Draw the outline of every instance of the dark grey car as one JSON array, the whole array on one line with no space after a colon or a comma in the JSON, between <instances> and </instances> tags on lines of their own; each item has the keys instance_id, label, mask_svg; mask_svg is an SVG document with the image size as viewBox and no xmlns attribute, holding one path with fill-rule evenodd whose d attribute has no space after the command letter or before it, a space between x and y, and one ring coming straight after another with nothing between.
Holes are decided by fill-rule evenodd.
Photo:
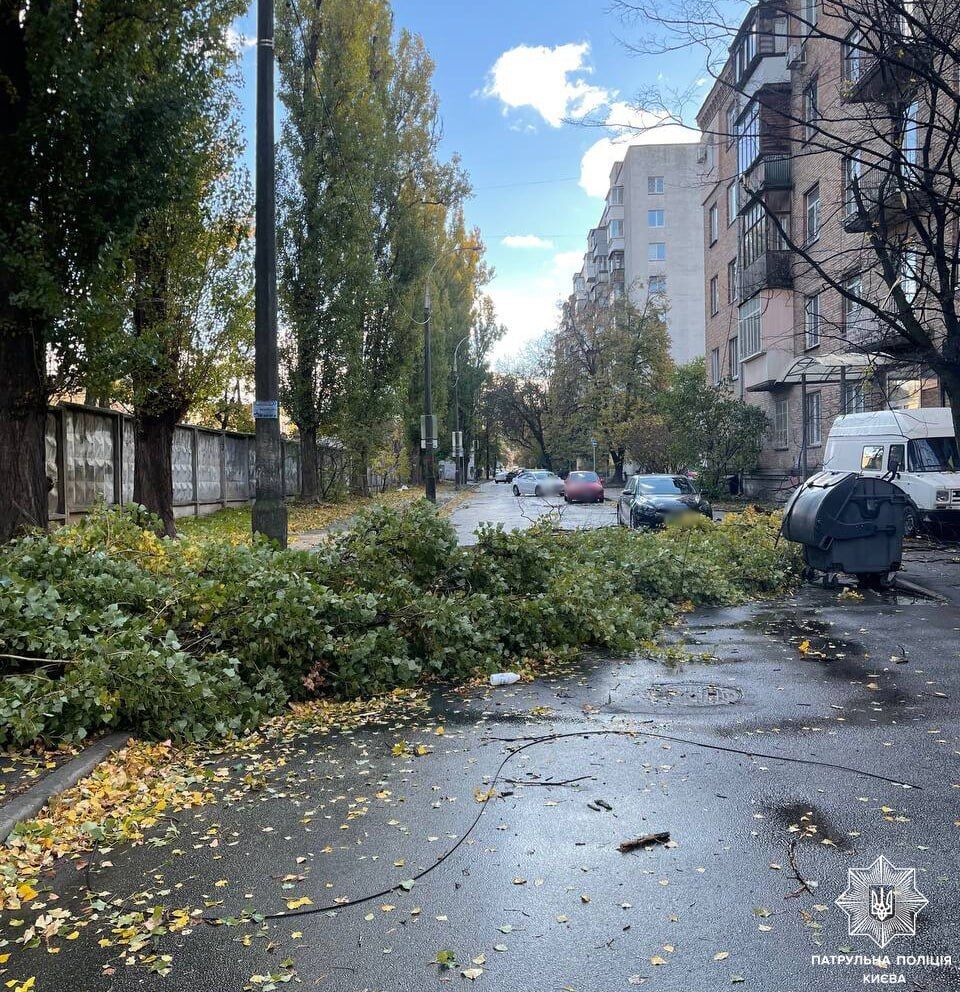
<instances>
[{"instance_id":1,"label":"dark grey car","mask_svg":"<svg viewBox=\"0 0 960 992\"><path fill-rule=\"evenodd\" d=\"M712 520L712 507L688 477L673 475L635 475L630 477L618 501L617 508L618 524L632 529L660 527L670 518L691 512L701 513Z\"/></svg>"}]
</instances>

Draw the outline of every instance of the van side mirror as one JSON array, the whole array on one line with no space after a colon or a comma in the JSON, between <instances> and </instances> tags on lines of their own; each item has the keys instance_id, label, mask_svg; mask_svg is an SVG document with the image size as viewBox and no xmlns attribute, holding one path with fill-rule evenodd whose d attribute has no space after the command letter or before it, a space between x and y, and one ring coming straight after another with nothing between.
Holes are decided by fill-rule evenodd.
<instances>
[{"instance_id":1,"label":"van side mirror","mask_svg":"<svg viewBox=\"0 0 960 992\"><path fill-rule=\"evenodd\" d=\"M899 459L896 455L889 457L888 464L888 472L891 478L896 478L900 475L901 464Z\"/></svg>"}]
</instances>

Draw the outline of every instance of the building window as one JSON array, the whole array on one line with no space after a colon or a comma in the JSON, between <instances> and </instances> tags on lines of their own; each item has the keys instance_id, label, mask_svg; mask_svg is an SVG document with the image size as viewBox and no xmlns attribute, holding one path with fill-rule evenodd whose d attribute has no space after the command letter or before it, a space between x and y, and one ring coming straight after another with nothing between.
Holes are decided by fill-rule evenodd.
<instances>
[{"instance_id":1,"label":"building window","mask_svg":"<svg viewBox=\"0 0 960 992\"><path fill-rule=\"evenodd\" d=\"M738 182L735 180L727 186L727 216L728 226L734 223L736 219L738 211Z\"/></svg>"},{"instance_id":2,"label":"building window","mask_svg":"<svg viewBox=\"0 0 960 992\"><path fill-rule=\"evenodd\" d=\"M719 312L720 307L719 300L719 291L718 276L714 275L710 280L709 287L709 294L710 312L712 316L716 316Z\"/></svg>"},{"instance_id":3,"label":"building window","mask_svg":"<svg viewBox=\"0 0 960 992\"><path fill-rule=\"evenodd\" d=\"M817 123L819 119L818 106L818 85L816 77L807 86L803 92L802 118L804 125L804 137L807 142L815 137L817 130Z\"/></svg>"},{"instance_id":4,"label":"building window","mask_svg":"<svg viewBox=\"0 0 960 992\"><path fill-rule=\"evenodd\" d=\"M666 276L661 274L659 275L651 275L648 282L649 292L651 294L664 294L666 291Z\"/></svg>"},{"instance_id":5,"label":"building window","mask_svg":"<svg viewBox=\"0 0 960 992\"><path fill-rule=\"evenodd\" d=\"M849 218L858 214L857 192L860 188L861 172L861 164L859 153L855 151L850 155L844 156L842 161L843 179L843 200L844 216Z\"/></svg>"},{"instance_id":6,"label":"building window","mask_svg":"<svg viewBox=\"0 0 960 992\"><path fill-rule=\"evenodd\" d=\"M846 335L857 329L861 318L862 308L859 300L852 299L845 295L842 299L842 333ZM847 278L843 284L845 291L856 297L860 297L862 292L862 278L859 273Z\"/></svg>"},{"instance_id":7,"label":"building window","mask_svg":"<svg viewBox=\"0 0 960 992\"><path fill-rule=\"evenodd\" d=\"M648 176L648 194L662 194L664 191L664 176Z\"/></svg>"},{"instance_id":8,"label":"building window","mask_svg":"<svg viewBox=\"0 0 960 992\"><path fill-rule=\"evenodd\" d=\"M820 445L822 441L821 424L821 393L817 391L806 394L805 413L806 442L808 447Z\"/></svg>"},{"instance_id":9,"label":"building window","mask_svg":"<svg viewBox=\"0 0 960 992\"><path fill-rule=\"evenodd\" d=\"M821 324L820 301L821 294L817 293L806 298L804 308L805 348L809 349L820 346L821 341Z\"/></svg>"},{"instance_id":10,"label":"building window","mask_svg":"<svg viewBox=\"0 0 960 992\"><path fill-rule=\"evenodd\" d=\"M624 201L624 186L615 186L610 189L608 197L608 203L611 205L622 205Z\"/></svg>"},{"instance_id":11,"label":"building window","mask_svg":"<svg viewBox=\"0 0 960 992\"><path fill-rule=\"evenodd\" d=\"M608 234L609 238L618 238L623 236L623 221L618 219L609 220L608 227Z\"/></svg>"},{"instance_id":12,"label":"building window","mask_svg":"<svg viewBox=\"0 0 960 992\"><path fill-rule=\"evenodd\" d=\"M648 226L652 228L661 228L665 226L665 213L663 209L658 209L654 210L648 210Z\"/></svg>"},{"instance_id":13,"label":"building window","mask_svg":"<svg viewBox=\"0 0 960 992\"><path fill-rule=\"evenodd\" d=\"M802 30L803 33L808 33L816 26L818 19L818 14L819 0L802 0L802 17L803 21Z\"/></svg>"},{"instance_id":14,"label":"building window","mask_svg":"<svg viewBox=\"0 0 960 992\"><path fill-rule=\"evenodd\" d=\"M774 446L778 448L784 448L788 447L789 441L789 400L786 398L776 398L774 406Z\"/></svg>"},{"instance_id":15,"label":"building window","mask_svg":"<svg viewBox=\"0 0 960 992\"><path fill-rule=\"evenodd\" d=\"M729 339L728 346L729 368L730 379L735 380L739 378L739 344L738 337L735 336Z\"/></svg>"},{"instance_id":16,"label":"building window","mask_svg":"<svg viewBox=\"0 0 960 992\"><path fill-rule=\"evenodd\" d=\"M788 240L790 236L790 215L778 213L772 218L768 218L768 246L770 250L779 251L789 250Z\"/></svg>"},{"instance_id":17,"label":"building window","mask_svg":"<svg viewBox=\"0 0 960 992\"><path fill-rule=\"evenodd\" d=\"M852 84L857 83L861 77L863 66L863 32L858 28L854 28L847 36L844 42L843 53L843 75L845 80Z\"/></svg>"},{"instance_id":18,"label":"building window","mask_svg":"<svg viewBox=\"0 0 960 992\"><path fill-rule=\"evenodd\" d=\"M666 248L665 243L661 242L650 243L648 247L648 261L662 261L666 260Z\"/></svg>"},{"instance_id":19,"label":"building window","mask_svg":"<svg viewBox=\"0 0 960 992\"><path fill-rule=\"evenodd\" d=\"M759 155L759 130L760 126L759 113L759 104L754 100L749 105L738 125L738 169L740 174L747 172Z\"/></svg>"},{"instance_id":20,"label":"building window","mask_svg":"<svg viewBox=\"0 0 960 992\"><path fill-rule=\"evenodd\" d=\"M709 242L711 246L718 240L719 232L719 215L718 206L715 202L709 209Z\"/></svg>"},{"instance_id":21,"label":"building window","mask_svg":"<svg viewBox=\"0 0 960 992\"><path fill-rule=\"evenodd\" d=\"M908 166L916 167L919 163L921 146L921 137L920 126L918 121L920 110L918 102L913 101L904 113L902 141L901 145L903 161Z\"/></svg>"},{"instance_id":22,"label":"building window","mask_svg":"<svg viewBox=\"0 0 960 992\"><path fill-rule=\"evenodd\" d=\"M898 264L899 272L899 284L908 303L912 303L915 299L920 288L921 262L918 250L911 248L901 250Z\"/></svg>"},{"instance_id":23,"label":"building window","mask_svg":"<svg viewBox=\"0 0 960 992\"><path fill-rule=\"evenodd\" d=\"M721 369L720 348L714 348L711 352L711 381L714 386L720 385L721 377Z\"/></svg>"},{"instance_id":24,"label":"building window","mask_svg":"<svg viewBox=\"0 0 960 992\"><path fill-rule=\"evenodd\" d=\"M728 107L726 111L726 116L727 148L730 148L736 140L736 121L738 110L736 102L732 102Z\"/></svg>"},{"instance_id":25,"label":"building window","mask_svg":"<svg viewBox=\"0 0 960 992\"><path fill-rule=\"evenodd\" d=\"M758 294L739 308L738 329L740 344L739 348L741 360L746 360L760 353L762 341L761 328L761 301Z\"/></svg>"},{"instance_id":26,"label":"building window","mask_svg":"<svg viewBox=\"0 0 960 992\"><path fill-rule=\"evenodd\" d=\"M742 267L744 271L762 255L765 249L765 239L764 235L765 223L764 207L758 202L753 202L743 215L743 223L741 241L741 251Z\"/></svg>"},{"instance_id":27,"label":"building window","mask_svg":"<svg viewBox=\"0 0 960 992\"><path fill-rule=\"evenodd\" d=\"M843 413L848 414L861 413L865 412L865 408L864 385L862 381L844 384L842 402Z\"/></svg>"},{"instance_id":28,"label":"building window","mask_svg":"<svg viewBox=\"0 0 960 992\"><path fill-rule=\"evenodd\" d=\"M810 244L818 239L820 226L820 195L819 182L806 192L804 197L806 226L805 231L805 242Z\"/></svg>"},{"instance_id":29,"label":"building window","mask_svg":"<svg viewBox=\"0 0 960 992\"><path fill-rule=\"evenodd\" d=\"M728 262L727 269L727 302L732 304L736 301L738 294L738 266L737 259L735 258Z\"/></svg>"}]
</instances>

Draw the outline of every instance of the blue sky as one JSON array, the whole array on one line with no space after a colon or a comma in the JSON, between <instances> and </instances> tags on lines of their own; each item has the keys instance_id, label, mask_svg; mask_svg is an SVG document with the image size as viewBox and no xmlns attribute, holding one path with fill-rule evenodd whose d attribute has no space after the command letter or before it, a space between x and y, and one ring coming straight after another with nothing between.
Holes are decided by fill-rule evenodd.
<instances>
[{"instance_id":1,"label":"blue sky","mask_svg":"<svg viewBox=\"0 0 960 992\"><path fill-rule=\"evenodd\" d=\"M422 35L436 63L434 86L439 95L444 128L443 154L459 153L476 192L466 205L467 222L480 228L496 275L488 289L509 332L497 353L506 357L552 325L557 301L569 291L570 279L579 266L587 232L601 214L608 170L628 141L692 140L693 135L673 126L642 135L619 127L587 126L566 121L586 114L592 122L620 125L638 121L631 104L640 90L659 81L681 90L704 75L701 52L639 58L630 54L620 39L638 38L643 26L626 26L608 11L608 0L485 0L481 3L444 0L392 0L397 24ZM251 146L253 141L254 49L243 48L243 109ZM249 15L237 24L238 32L250 39L255 33L255 2Z\"/></svg>"}]
</instances>

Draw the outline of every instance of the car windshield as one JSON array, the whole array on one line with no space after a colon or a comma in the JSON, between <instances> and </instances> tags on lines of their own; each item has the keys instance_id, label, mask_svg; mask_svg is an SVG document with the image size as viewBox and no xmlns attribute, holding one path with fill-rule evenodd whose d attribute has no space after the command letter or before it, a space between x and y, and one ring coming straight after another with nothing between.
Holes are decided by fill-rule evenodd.
<instances>
[{"instance_id":1,"label":"car windshield","mask_svg":"<svg viewBox=\"0 0 960 992\"><path fill-rule=\"evenodd\" d=\"M568 476L568 481L577 482L598 482L599 480L597 473L590 471L577 471L575 472L571 472Z\"/></svg>"},{"instance_id":2,"label":"car windshield","mask_svg":"<svg viewBox=\"0 0 960 992\"><path fill-rule=\"evenodd\" d=\"M642 494L661 495L692 494L696 492L691 482L683 477L638 477L635 491Z\"/></svg>"},{"instance_id":3,"label":"car windshield","mask_svg":"<svg viewBox=\"0 0 960 992\"><path fill-rule=\"evenodd\" d=\"M917 472L953 472L960 471L960 455L955 437L941 437L910 440L908 444L908 459L910 470Z\"/></svg>"}]
</instances>

